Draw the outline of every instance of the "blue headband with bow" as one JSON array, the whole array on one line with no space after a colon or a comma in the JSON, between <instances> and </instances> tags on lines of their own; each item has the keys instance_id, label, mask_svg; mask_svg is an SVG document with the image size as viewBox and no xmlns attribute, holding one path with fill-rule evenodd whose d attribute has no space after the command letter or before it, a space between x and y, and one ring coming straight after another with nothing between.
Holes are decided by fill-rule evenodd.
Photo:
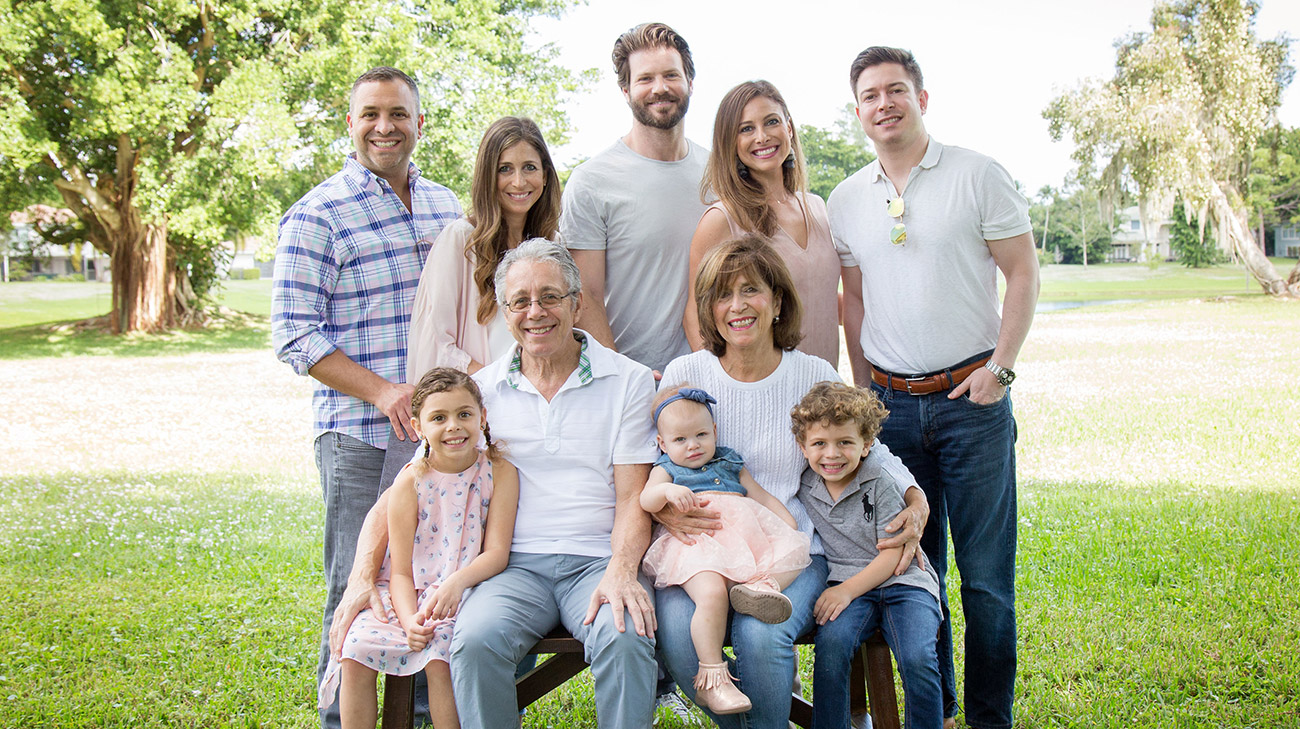
<instances>
[{"instance_id":1,"label":"blue headband with bow","mask_svg":"<svg viewBox=\"0 0 1300 729\"><path fill-rule=\"evenodd\" d=\"M657 425L657 421L661 411L670 403L680 400L690 400L704 405L712 417L713 413L711 404L716 404L717 400L704 390L699 388L688 388L681 388L678 392L664 400L654 411L652 417L653 422Z\"/></svg>"}]
</instances>

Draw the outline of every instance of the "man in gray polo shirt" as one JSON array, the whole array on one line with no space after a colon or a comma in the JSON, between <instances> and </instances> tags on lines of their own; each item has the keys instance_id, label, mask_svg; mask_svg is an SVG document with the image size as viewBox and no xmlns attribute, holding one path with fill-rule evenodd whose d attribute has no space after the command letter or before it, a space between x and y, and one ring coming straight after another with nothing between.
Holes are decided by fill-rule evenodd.
<instances>
[{"instance_id":1,"label":"man in gray polo shirt","mask_svg":"<svg viewBox=\"0 0 1300 729\"><path fill-rule=\"evenodd\" d=\"M681 325L686 304L690 240L706 207L701 200L700 184L709 152L685 137L683 120L689 104L695 70L686 41L663 23L646 23L627 31L616 41L612 57L620 86L634 117L630 133L575 169L564 190L560 232L581 272L586 301L581 326L603 344L660 373L674 357L691 352Z\"/></svg>"}]
</instances>

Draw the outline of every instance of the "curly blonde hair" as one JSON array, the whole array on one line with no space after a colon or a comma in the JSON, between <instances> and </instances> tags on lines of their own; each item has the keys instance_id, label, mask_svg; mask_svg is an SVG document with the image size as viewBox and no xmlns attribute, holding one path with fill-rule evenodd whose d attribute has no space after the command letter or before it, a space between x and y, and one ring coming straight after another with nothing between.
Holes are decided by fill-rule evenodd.
<instances>
[{"instance_id":1,"label":"curly blonde hair","mask_svg":"<svg viewBox=\"0 0 1300 729\"><path fill-rule=\"evenodd\" d=\"M868 389L856 387L840 382L825 381L816 384L791 411L792 424L791 429L798 443L803 444L807 428L816 424L842 425L851 422L856 424L860 434L867 444L872 443L880 432L882 425L889 413L877 396Z\"/></svg>"}]
</instances>

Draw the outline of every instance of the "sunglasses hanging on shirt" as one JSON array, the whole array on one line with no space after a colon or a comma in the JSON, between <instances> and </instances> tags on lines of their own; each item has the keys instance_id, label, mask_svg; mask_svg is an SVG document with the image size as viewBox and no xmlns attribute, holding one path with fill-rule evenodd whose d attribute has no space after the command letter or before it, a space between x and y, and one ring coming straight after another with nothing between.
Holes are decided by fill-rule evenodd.
<instances>
[{"instance_id":1,"label":"sunglasses hanging on shirt","mask_svg":"<svg viewBox=\"0 0 1300 729\"><path fill-rule=\"evenodd\" d=\"M890 242L896 246L901 246L906 242L907 238L906 225L901 220L905 210L905 205L902 196L887 201L887 213L898 221L891 229L890 234Z\"/></svg>"}]
</instances>

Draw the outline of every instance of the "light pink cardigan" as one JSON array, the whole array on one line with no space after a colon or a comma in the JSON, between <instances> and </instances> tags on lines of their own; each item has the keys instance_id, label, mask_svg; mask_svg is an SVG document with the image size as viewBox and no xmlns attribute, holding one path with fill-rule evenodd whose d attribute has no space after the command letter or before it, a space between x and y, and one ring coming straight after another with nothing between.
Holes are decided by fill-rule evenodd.
<instances>
[{"instance_id":1,"label":"light pink cardigan","mask_svg":"<svg viewBox=\"0 0 1300 729\"><path fill-rule=\"evenodd\" d=\"M485 365L503 353L490 351L488 326L477 322L477 310L480 298L477 286L473 280L473 265L465 255L465 247L474 228L462 217L447 226L433 244L419 280L412 313L406 370L407 383L414 383L429 369L439 366L450 367L464 371L472 360Z\"/></svg>"}]
</instances>

